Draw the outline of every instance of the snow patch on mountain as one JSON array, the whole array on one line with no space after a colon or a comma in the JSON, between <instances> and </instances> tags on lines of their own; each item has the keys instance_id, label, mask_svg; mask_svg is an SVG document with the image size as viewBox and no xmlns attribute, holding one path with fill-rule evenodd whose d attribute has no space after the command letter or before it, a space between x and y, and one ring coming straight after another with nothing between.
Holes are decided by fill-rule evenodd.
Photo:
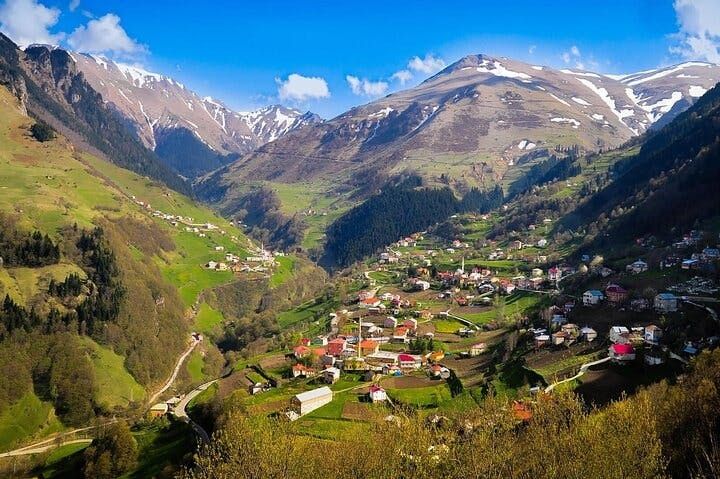
<instances>
[{"instance_id":1,"label":"snow patch on mountain","mask_svg":"<svg viewBox=\"0 0 720 479\"><path fill-rule=\"evenodd\" d=\"M571 106L568 102L562 99L551 93L549 93L550 96L557 101L567 106Z\"/></svg>"},{"instance_id":2,"label":"snow patch on mountain","mask_svg":"<svg viewBox=\"0 0 720 479\"><path fill-rule=\"evenodd\" d=\"M551 122L558 123L564 123L573 125L573 128L577 129L581 123L577 120L576 119L559 117L555 117L550 119Z\"/></svg>"},{"instance_id":3,"label":"snow patch on mountain","mask_svg":"<svg viewBox=\"0 0 720 479\"><path fill-rule=\"evenodd\" d=\"M513 71L506 68L498 61L493 61L491 65L488 60L483 60L480 66L476 67L476 71L482 73L488 73L499 77L503 77L515 79L521 79L528 80L532 78L530 75L520 72Z\"/></svg>"},{"instance_id":4,"label":"snow patch on mountain","mask_svg":"<svg viewBox=\"0 0 720 479\"><path fill-rule=\"evenodd\" d=\"M686 68L695 66L702 67L711 67L714 65L703 62L686 62L673 67L657 71L651 75L637 77L638 74L633 75L634 79L627 81L627 84L634 86L653 80L654 80L673 74Z\"/></svg>"},{"instance_id":5,"label":"snow patch on mountain","mask_svg":"<svg viewBox=\"0 0 720 479\"><path fill-rule=\"evenodd\" d=\"M707 91L704 87L696 85L691 85L689 88L689 92L688 92L690 96L695 98L703 96Z\"/></svg>"},{"instance_id":6,"label":"snow patch on mountain","mask_svg":"<svg viewBox=\"0 0 720 479\"><path fill-rule=\"evenodd\" d=\"M597 86L589 80L582 78L578 78L577 80L595 93L608 107L618 118L620 122L633 132L636 136L638 134L637 130L632 128L624 122L624 118L630 117L634 115L634 110L628 109L619 110L617 109L615 100L610 96L606 88Z\"/></svg>"},{"instance_id":7,"label":"snow patch on mountain","mask_svg":"<svg viewBox=\"0 0 720 479\"><path fill-rule=\"evenodd\" d=\"M577 103L584 106L592 106L590 103L583 99L579 97L572 97L572 100Z\"/></svg>"}]
</instances>

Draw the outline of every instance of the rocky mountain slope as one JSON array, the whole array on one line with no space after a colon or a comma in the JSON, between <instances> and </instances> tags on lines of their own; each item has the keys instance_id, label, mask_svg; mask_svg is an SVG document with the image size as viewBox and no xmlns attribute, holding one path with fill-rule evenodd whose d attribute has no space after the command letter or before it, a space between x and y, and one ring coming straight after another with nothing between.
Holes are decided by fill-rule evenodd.
<instances>
[{"instance_id":1,"label":"rocky mountain slope","mask_svg":"<svg viewBox=\"0 0 720 479\"><path fill-rule=\"evenodd\" d=\"M116 62L100 56L71 53L79 70L83 72L87 80L120 115L127 119L147 147L155 150L167 135L169 130L185 129L191 132L198 140L220 154L246 153L287 133L302 126L321 121L318 116L309 112L305 113L279 105L274 105L250 112L235 112L219 101L210 97L201 97L170 77L148 71L136 66Z\"/></svg>"},{"instance_id":2,"label":"rocky mountain slope","mask_svg":"<svg viewBox=\"0 0 720 479\"><path fill-rule=\"evenodd\" d=\"M545 156L554 149L576 145L586 150L608 149L617 146L652 127L668 112L672 115L685 108L720 79L720 66L696 62L625 76L607 76L587 71L563 70L482 55L471 55L458 61L414 88L398 92L351 110L327 122L293 132L232 164L218 183L227 186L238 180L255 179L289 182L332 178L354 188L379 175L413 170L432 180L448 177L464 183L486 185L510 180L525 171L523 166Z\"/></svg>"},{"instance_id":3,"label":"rocky mountain slope","mask_svg":"<svg viewBox=\"0 0 720 479\"><path fill-rule=\"evenodd\" d=\"M105 104L100 96L85 80L68 54L62 50L45 47L31 47L23 51L4 35L0 35L0 84L5 86L19 99L22 109L34 117L42 119L71 139L76 146L131 170L158 180L179 191L189 193L190 189L187 183L180 178L175 171L163 164L153 152L145 148L142 144Z\"/></svg>"}]
</instances>

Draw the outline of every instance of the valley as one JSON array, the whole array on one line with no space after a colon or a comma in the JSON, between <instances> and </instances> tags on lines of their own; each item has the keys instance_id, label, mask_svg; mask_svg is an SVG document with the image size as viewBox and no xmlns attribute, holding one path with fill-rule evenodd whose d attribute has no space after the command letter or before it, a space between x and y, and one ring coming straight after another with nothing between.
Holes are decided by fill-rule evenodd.
<instances>
[{"instance_id":1,"label":"valley","mask_svg":"<svg viewBox=\"0 0 720 479\"><path fill-rule=\"evenodd\" d=\"M720 427L720 205L716 189L720 173L720 65L684 57L676 63L625 75L595 73L598 62L581 63L579 50L554 66L485 54L468 54L449 64L434 56L416 57L386 81L345 75L356 105L326 120L305 108L312 87L315 101L333 98L323 77L276 76L277 95L258 95L268 106L237 112L221 99L200 95L172 77L145 69L127 52L79 52L76 31L59 45L16 45L0 32L0 467L0 477L121 478L311 477L331 472L338 477L714 477L720 460L716 437Z\"/></svg>"}]
</instances>

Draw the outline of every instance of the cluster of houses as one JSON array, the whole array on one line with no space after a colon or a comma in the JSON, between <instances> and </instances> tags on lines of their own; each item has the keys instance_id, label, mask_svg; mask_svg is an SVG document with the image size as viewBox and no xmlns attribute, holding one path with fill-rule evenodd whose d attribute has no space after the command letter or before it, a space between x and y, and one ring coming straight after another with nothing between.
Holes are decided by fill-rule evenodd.
<instances>
[{"instance_id":1,"label":"cluster of houses","mask_svg":"<svg viewBox=\"0 0 720 479\"><path fill-rule=\"evenodd\" d=\"M619 285L614 283L609 283L604 291L593 289L585 291L582 296L582 302L584 306L596 306L605 301L611 305L618 306L627 303L629 296L629 291ZM659 313L669 313L676 312L678 309L680 298L669 292L664 292L656 295L653 300L653 308ZM637 298L630 301L630 308L634 311L639 312L649 307L649 300L642 298Z\"/></svg>"},{"instance_id":2,"label":"cluster of houses","mask_svg":"<svg viewBox=\"0 0 720 479\"><path fill-rule=\"evenodd\" d=\"M645 345L644 358L645 363L652 366L665 363L665 354L663 350L658 347L663 337L663 330L656 325L651 324L646 326L640 326L629 328L622 326L615 326L611 327L608 337L611 343L608 349L608 355L614 363L626 364L636 360L636 347L639 345Z\"/></svg>"},{"instance_id":3,"label":"cluster of houses","mask_svg":"<svg viewBox=\"0 0 720 479\"><path fill-rule=\"evenodd\" d=\"M275 257L284 255L280 252L270 252L261 247L256 253L243 259L233 253L227 252L223 261L209 261L203 266L207 269L215 271L232 271L238 273L264 273L270 270L271 267L275 265ZM222 246L215 246L215 252L222 253L226 249Z\"/></svg>"}]
</instances>

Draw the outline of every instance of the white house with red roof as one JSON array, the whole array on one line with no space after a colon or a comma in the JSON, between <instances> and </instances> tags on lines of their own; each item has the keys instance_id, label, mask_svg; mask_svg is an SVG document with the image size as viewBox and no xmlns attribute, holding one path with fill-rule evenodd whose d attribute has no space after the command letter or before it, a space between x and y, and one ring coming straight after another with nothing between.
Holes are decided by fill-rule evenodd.
<instances>
[{"instance_id":1,"label":"white house with red roof","mask_svg":"<svg viewBox=\"0 0 720 479\"><path fill-rule=\"evenodd\" d=\"M609 355L613 361L621 363L633 361L635 360L636 356L634 348L631 343L617 343L610 346L609 351Z\"/></svg>"},{"instance_id":2,"label":"white house with red roof","mask_svg":"<svg viewBox=\"0 0 720 479\"><path fill-rule=\"evenodd\" d=\"M378 385L372 385L369 389L368 395L371 402L376 403L381 402L385 402L387 399L387 395L385 389Z\"/></svg>"}]
</instances>

